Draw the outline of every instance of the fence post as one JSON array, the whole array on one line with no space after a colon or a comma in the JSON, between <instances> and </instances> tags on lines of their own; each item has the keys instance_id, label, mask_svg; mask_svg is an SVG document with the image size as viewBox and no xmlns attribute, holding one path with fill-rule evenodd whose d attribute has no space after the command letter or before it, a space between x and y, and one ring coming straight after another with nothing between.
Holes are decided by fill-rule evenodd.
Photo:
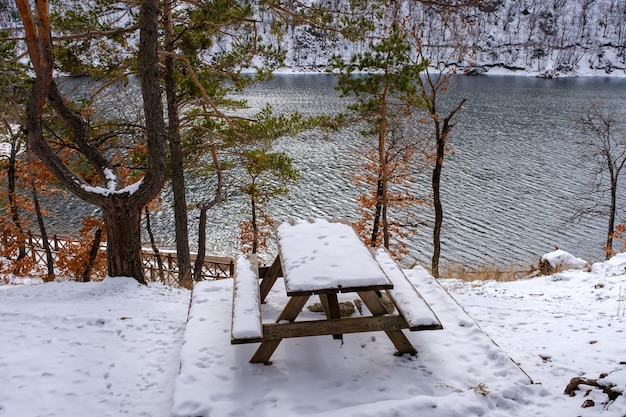
<instances>
[{"instance_id":1,"label":"fence post","mask_svg":"<svg viewBox=\"0 0 626 417\"><path fill-rule=\"evenodd\" d=\"M55 233L53 237L54 249L56 251L58 251L58 239L56 234Z\"/></svg>"},{"instance_id":2,"label":"fence post","mask_svg":"<svg viewBox=\"0 0 626 417\"><path fill-rule=\"evenodd\" d=\"M234 277L234 263L232 259L230 261L229 267L229 271L230 277Z\"/></svg>"}]
</instances>

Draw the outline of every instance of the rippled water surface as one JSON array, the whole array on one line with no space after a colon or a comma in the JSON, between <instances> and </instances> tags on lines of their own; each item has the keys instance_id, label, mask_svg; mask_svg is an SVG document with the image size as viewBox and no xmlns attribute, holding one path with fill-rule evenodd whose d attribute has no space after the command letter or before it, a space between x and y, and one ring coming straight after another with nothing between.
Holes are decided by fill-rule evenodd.
<instances>
[{"instance_id":1,"label":"rippled water surface","mask_svg":"<svg viewBox=\"0 0 626 417\"><path fill-rule=\"evenodd\" d=\"M547 80L531 78L493 76L489 77L459 77L446 97L452 103L463 97L468 98L452 134L455 155L447 159L443 177L444 223L442 256L444 260L460 262L475 266L485 264L534 263L541 254L553 250L554 245L588 259L600 259L606 225L604 217L575 224L566 222L573 212L571 203L579 193L585 193L593 166L583 157L575 142L580 136L573 121L585 102L600 99L615 106L626 115L626 80L592 78ZM357 193L348 175L355 162L354 153L363 147L359 135L352 131L325 138L318 134L308 134L282 142L281 147L291 155L302 171L303 179L290 196L274 206L276 218L345 217L354 218ZM307 114L341 111L345 102L332 90L333 78L325 75L280 75L271 83L253 88L247 96L252 106L259 108L267 101L278 111L298 111ZM431 229L424 226L410 242L411 255L406 259L428 264L431 254ZM213 249L229 251L236 221L221 215L216 218ZM426 195L429 191L429 172L423 172L416 187ZM422 207L420 216L427 221L431 217L430 208Z\"/></svg>"},{"instance_id":2,"label":"rippled water surface","mask_svg":"<svg viewBox=\"0 0 626 417\"><path fill-rule=\"evenodd\" d=\"M459 77L445 99L455 103L465 96L468 100L460 114L451 139L456 154L447 158L443 179L444 221L442 259L477 266L495 263L501 265L535 263L539 256L554 249L555 245L587 260L600 260L606 226L604 217L577 223L565 222L574 212L570 204L579 195L586 192L593 167L574 142L581 137L573 123L583 104L593 99L599 99L615 106L626 117L626 80L593 78L547 80L522 77L489 76L485 77ZM362 140L354 130L324 137L315 131L281 141L279 147L290 154L302 173L302 179L289 196L278 201L271 208L276 219L322 217L355 217L357 191L349 178L355 163L354 153L363 149ZM345 103L333 89L333 77L326 75L279 75L272 82L254 87L245 95L253 108L259 109L268 101L277 112L299 111L306 115L341 111ZM245 201L233 195L210 215L208 248L211 253L232 255L237 252L237 223L247 215ZM429 265L431 253L431 228L423 226L409 244L411 252L406 261ZM173 217L170 208L153 215L162 244L173 246ZM188 186L190 194L188 203L193 204L212 192L213 180L189 179ZM418 172L415 188L426 197L430 189L429 172ZM425 206L418 209L421 218L428 223L432 210ZM192 242L196 235L196 212L190 212Z\"/></svg>"}]
</instances>

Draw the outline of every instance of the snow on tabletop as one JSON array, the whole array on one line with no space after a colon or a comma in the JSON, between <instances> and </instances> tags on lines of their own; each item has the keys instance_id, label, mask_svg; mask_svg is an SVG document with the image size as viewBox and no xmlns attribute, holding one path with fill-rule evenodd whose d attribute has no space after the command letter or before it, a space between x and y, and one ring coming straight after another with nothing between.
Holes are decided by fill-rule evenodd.
<instances>
[{"instance_id":1,"label":"snow on tabletop","mask_svg":"<svg viewBox=\"0 0 626 417\"><path fill-rule=\"evenodd\" d=\"M318 290L341 287L348 288L372 286L389 285L389 281L366 247L360 240L349 224L328 221L323 219L317 219L311 222L301 221L294 224L283 223L277 228L277 233L287 289L288 292L313 292Z\"/></svg>"},{"instance_id":2,"label":"snow on tabletop","mask_svg":"<svg viewBox=\"0 0 626 417\"><path fill-rule=\"evenodd\" d=\"M413 284L406 279L404 273L386 250L382 249L377 249L375 256L376 260L390 279L394 287L390 292L401 308L403 316L412 327L427 326L435 326L440 324L435 314L417 291Z\"/></svg>"},{"instance_id":3,"label":"snow on tabletop","mask_svg":"<svg viewBox=\"0 0 626 417\"><path fill-rule=\"evenodd\" d=\"M236 271L236 277L234 281L232 323L232 337L235 339L245 339L258 338L262 337L262 333L261 316L259 306L260 301L259 292L259 282L257 273L254 270L249 259L245 255L241 255L237 258Z\"/></svg>"},{"instance_id":4,"label":"snow on tabletop","mask_svg":"<svg viewBox=\"0 0 626 417\"><path fill-rule=\"evenodd\" d=\"M548 262L553 268L557 269L581 269L585 268L588 264L588 262L582 259L578 258L571 254L561 249L558 249L554 251L543 255L541 259L545 262Z\"/></svg>"}]
</instances>

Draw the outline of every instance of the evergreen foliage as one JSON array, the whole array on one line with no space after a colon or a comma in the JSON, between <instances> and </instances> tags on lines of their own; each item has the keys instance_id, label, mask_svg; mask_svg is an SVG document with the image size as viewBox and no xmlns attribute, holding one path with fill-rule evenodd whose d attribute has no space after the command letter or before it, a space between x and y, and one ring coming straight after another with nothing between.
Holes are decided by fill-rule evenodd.
<instances>
[{"instance_id":1,"label":"evergreen foliage","mask_svg":"<svg viewBox=\"0 0 626 417\"><path fill-rule=\"evenodd\" d=\"M392 214L389 210L400 209L409 213L412 206L421 202L408 187L410 176L407 168L413 164L417 145L406 140L406 132L415 112L424 106L418 87L420 75L427 65L425 61L416 61L408 39L408 32L400 25L395 5L389 5L381 11L381 21L385 23L375 32L381 36L370 41L368 50L354 55L348 60L341 56L333 56L332 64L339 77L337 87L343 96L353 96L357 101L347 106L354 116L345 119L364 123L368 127L361 131L363 136L377 138L376 145L365 152L366 160L365 171L355 176L356 183L366 182L371 191L366 192L359 200L361 219L353 224L368 244L373 247L383 246L390 249L392 234L396 235L396 256L403 252L402 238L405 234L404 226L414 222L403 219L399 213Z\"/></svg>"}]
</instances>

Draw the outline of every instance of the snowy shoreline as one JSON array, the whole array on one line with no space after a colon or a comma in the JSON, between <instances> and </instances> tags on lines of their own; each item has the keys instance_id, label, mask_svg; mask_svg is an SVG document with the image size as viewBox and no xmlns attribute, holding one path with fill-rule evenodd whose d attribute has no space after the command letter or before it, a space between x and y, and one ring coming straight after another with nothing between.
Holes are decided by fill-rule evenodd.
<instances>
[{"instance_id":1,"label":"snowy shoreline","mask_svg":"<svg viewBox=\"0 0 626 417\"><path fill-rule=\"evenodd\" d=\"M476 67L485 69L485 71L473 73L460 70L458 75L471 76L504 76L527 77L540 78L548 80L562 78L610 78L621 79L626 78L626 69L617 69L608 74L603 68L595 71L591 70L579 72L575 71L564 73L551 70L538 71L528 70L515 70L507 69L501 66L491 66L489 67ZM316 70L302 68L286 67L272 71L276 75L332 75L323 68ZM253 71L246 71L252 75ZM547 72L553 76L546 76Z\"/></svg>"}]
</instances>

